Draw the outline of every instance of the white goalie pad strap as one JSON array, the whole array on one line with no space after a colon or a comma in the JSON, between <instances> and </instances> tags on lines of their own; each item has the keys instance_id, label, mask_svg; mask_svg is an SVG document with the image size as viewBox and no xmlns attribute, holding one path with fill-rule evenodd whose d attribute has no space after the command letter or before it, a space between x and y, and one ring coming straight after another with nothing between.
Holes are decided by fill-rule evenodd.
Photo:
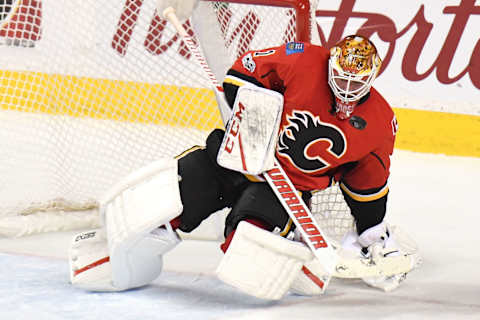
<instances>
[{"instance_id":1,"label":"white goalie pad strap","mask_svg":"<svg viewBox=\"0 0 480 320\"><path fill-rule=\"evenodd\" d=\"M218 164L226 168L241 172L247 174L258 175L274 167L274 156L283 107L283 96L274 91L254 86L250 86L244 85L239 88L229 123L217 157Z\"/></svg>"},{"instance_id":2,"label":"white goalie pad strap","mask_svg":"<svg viewBox=\"0 0 480 320\"><path fill-rule=\"evenodd\" d=\"M219 278L226 283L231 285L243 292L262 299L275 300L281 299L290 287L292 282L300 271L304 263L313 257L312 253L304 244L286 239L245 222L240 222L236 230L232 241L225 255L222 259L216 271Z\"/></svg>"},{"instance_id":3,"label":"white goalie pad strap","mask_svg":"<svg viewBox=\"0 0 480 320\"><path fill-rule=\"evenodd\" d=\"M297 294L310 296L323 294L328 286L331 277L325 270L323 266L317 258L315 258L304 264L304 265L293 282L290 289L293 292Z\"/></svg>"}]
</instances>

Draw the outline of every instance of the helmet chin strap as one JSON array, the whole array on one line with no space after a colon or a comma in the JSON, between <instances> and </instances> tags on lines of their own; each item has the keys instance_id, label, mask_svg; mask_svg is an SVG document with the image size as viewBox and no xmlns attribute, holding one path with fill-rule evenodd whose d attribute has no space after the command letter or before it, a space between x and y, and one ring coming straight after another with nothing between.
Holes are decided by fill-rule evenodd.
<instances>
[{"instance_id":1,"label":"helmet chin strap","mask_svg":"<svg viewBox=\"0 0 480 320\"><path fill-rule=\"evenodd\" d=\"M335 101L336 107L335 105L336 115L337 119L341 120L345 120L349 118L353 112L355 107L358 103L358 101L349 102L347 103L343 101L337 97L335 97Z\"/></svg>"}]
</instances>

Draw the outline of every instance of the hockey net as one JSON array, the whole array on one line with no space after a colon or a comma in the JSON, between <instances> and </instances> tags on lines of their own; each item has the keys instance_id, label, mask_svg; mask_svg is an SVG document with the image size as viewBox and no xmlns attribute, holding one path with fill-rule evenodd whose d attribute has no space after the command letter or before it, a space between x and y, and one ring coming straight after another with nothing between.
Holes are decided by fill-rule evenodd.
<instances>
[{"instance_id":1,"label":"hockey net","mask_svg":"<svg viewBox=\"0 0 480 320\"><path fill-rule=\"evenodd\" d=\"M171 157L194 145L201 145L211 129L222 125L214 94L208 80L170 24L157 13L154 0L67 0L63 1L13 0L0 3L0 235L17 236L34 233L92 227L99 224L97 209L99 197L120 178L160 157ZM227 69L242 52L252 49L260 49L296 40L309 41L317 27L311 29L315 5L305 0L232 0L228 1L201 1L193 16L182 23L203 50L209 63L218 79L222 78ZM313 210L320 224L331 237L338 237L351 227L352 221L341 193L335 188L316 194L313 200ZM221 213L212 228L202 232L209 237L222 236Z\"/></svg>"}]
</instances>

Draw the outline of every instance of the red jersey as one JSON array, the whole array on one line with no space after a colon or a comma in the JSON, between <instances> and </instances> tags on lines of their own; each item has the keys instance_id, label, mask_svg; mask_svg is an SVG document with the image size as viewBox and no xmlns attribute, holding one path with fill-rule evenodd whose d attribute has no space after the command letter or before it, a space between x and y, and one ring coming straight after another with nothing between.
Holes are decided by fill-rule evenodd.
<instances>
[{"instance_id":1,"label":"red jersey","mask_svg":"<svg viewBox=\"0 0 480 320\"><path fill-rule=\"evenodd\" d=\"M333 111L334 97L328 84L328 69L329 49L305 43L294 42L279 47L247 52L236 61L227 75L225 82L241 79L272 90L282 93L284 97L284 107L276 155L279 161L298 190L315 190L327 188L334 179L343 183L360 198L370 199L382 197L389 191L386 186L390 163L389 157L393 151L396 128L396 121L391 107L375 89L371 88L369 96L361 100L348 120L338 120Z\"/></svg>"}]
</instances>

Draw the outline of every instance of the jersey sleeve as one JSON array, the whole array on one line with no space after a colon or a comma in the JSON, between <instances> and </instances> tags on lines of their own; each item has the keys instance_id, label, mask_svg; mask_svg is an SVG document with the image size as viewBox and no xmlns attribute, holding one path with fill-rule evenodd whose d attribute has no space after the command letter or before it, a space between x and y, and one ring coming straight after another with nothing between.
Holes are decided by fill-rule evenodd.
<instances>
[{"instance_id":1,"label":"jersey sleeve","mask_svg":"<svg viewBox=\"0 0 480 320\"><path fill-rule=\"evenodd\" d=\"M358 234L360 234L367 229L382 222L386 213L386 207L389 190L388 185L388 181L390 166L390 157L393 152L394 136L385 140L383 145L377 149L372 151L351 166L349 170L344 172L340 180L340 188L355 220Z\"/></svg>"},{"instance_id":2,"label":"jersey sleeve","mask_svg":"<svg viewBox=\"0 0 480 320\"><path fill-rule=\"evenodd\" d=\"M246 84L252 84L264 88L270 89L283 94L285 90L285 85L288 81L289 77L293 76L292 68L299 56L294 54L296 48L288 49L290 45L297 46L297 52L303 51L306 44L294 42L278 47L269 48L257 51L249 51L239 57L228 71L223 83L224 92L228 103L232 107L239 87Z\"/></svg>"},{"instance_id":3,"label":"jersey sleeve","mask_svg":"<svg viewBox=\"0 0 480 320\"><path fill-rule=\"evenodd\" d=\"M356 222L358 235L365 230L383 221L386 211L386 205L389 190L387 180L388 179L389 161L388 156L375 151L370 153L355 164L353 168L344 175L340 182L340 188Z\"/></svg>"}]
</instances>

